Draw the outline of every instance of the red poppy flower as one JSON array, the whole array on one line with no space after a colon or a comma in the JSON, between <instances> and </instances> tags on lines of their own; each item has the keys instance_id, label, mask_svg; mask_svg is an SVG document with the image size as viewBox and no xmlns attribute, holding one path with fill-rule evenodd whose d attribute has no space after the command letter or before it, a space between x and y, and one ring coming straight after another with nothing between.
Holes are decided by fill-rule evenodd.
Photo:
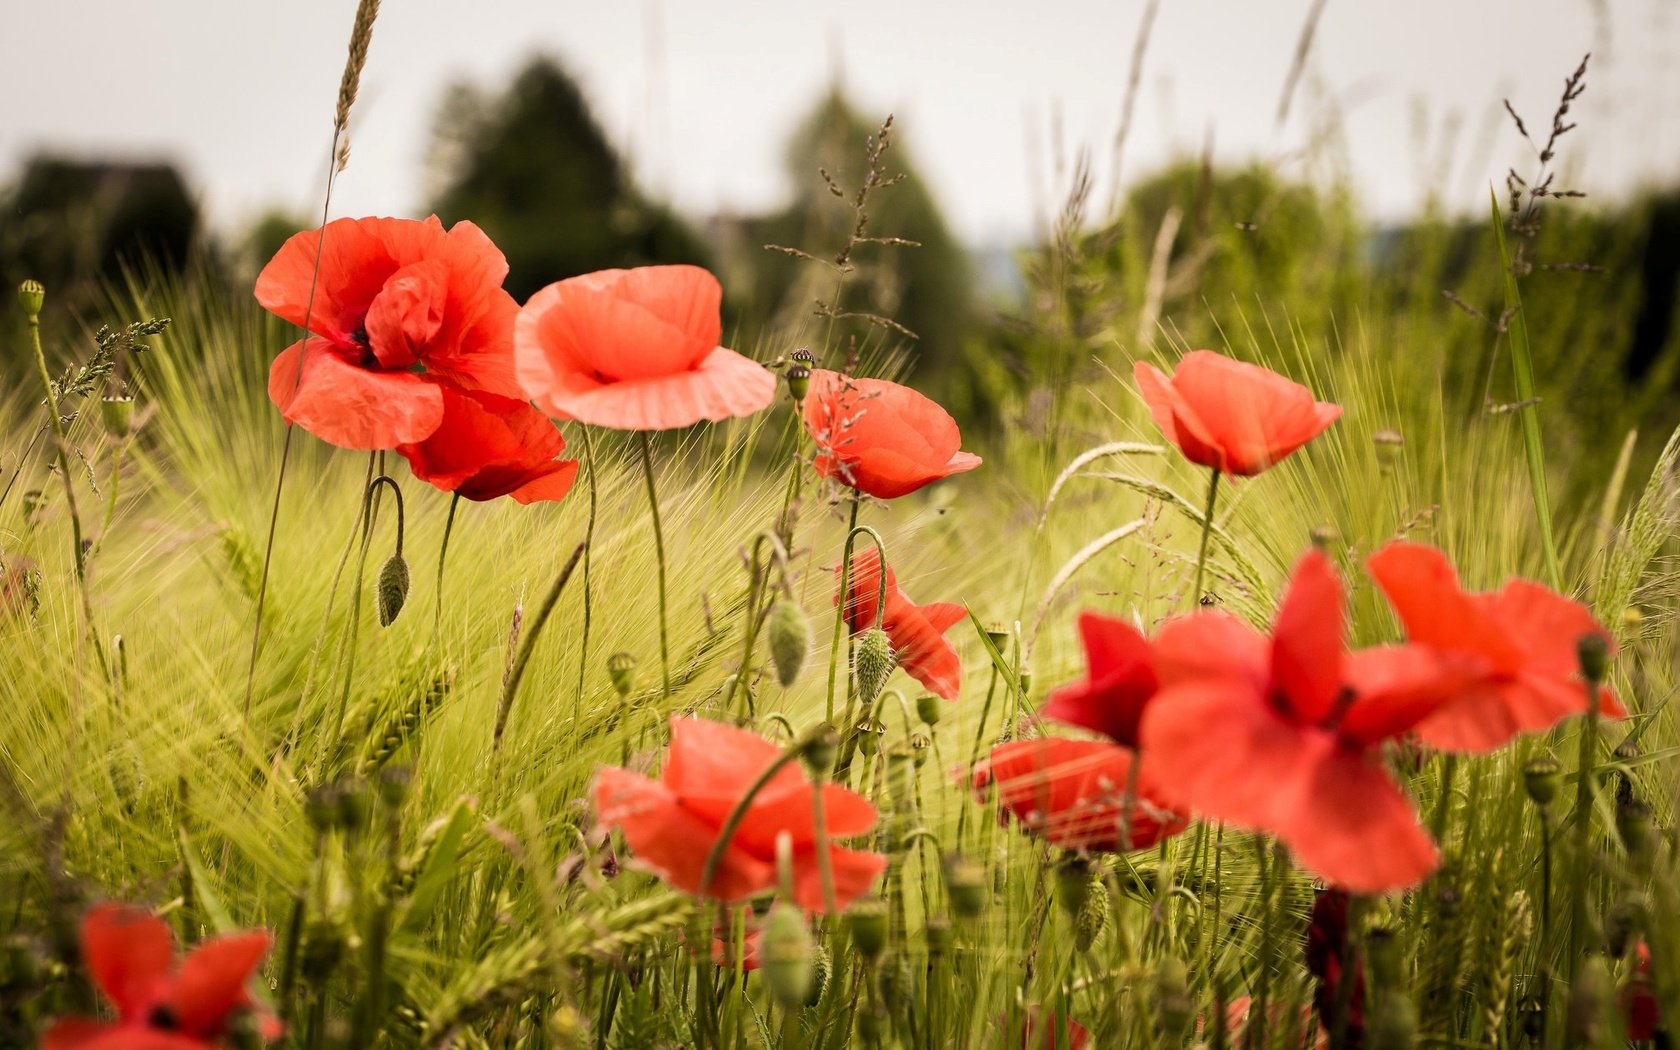
<instances>
[{"instance_id":1,"label":"red poppy flower","mask_svg":"<svg viewBox=\"0 0 1680 1050\"><path fill-rule=\"evenodd\" d=\"M1085 679L1053 690L1039 712L1043 717L1100 733L1119 743L1135 749L1143 710L1156 691L1157 681L1147 639L1126 620L1086 611L1080 615L1078 624L1088 669Z\"/></svg>"},{"instance_id":2,"label":"red poppy flower","mask_svg":"<svg viewBox=\"0 0 1680 1050\"><path fill-rule=\"evenodd\" d=\"M756 795L722 855L710 887L701 887L706 858L728 818L756 778L783 753L778 747L753 733L709 721L672 716L671 743L659 781L621 768L604 768L597 776L594 792L600 822L620 830L641 866L688 893L735 901L776 887L776 840L782 832L792 837L795 901L809 911L824 912L812 803L813 789L797 762L783 767ZM867 890L886 867L885 855L841 848L830 844L829 857L837 904L841 909ZM862 796L836 784L822 785L827 832L831 840L863 835L874 825L877 810Z\"/></svg>"},{"instance_id":3,"label":"red poppy flower","mask_svg":"<svg viewBox=\"0 0 1680 1050\"><path fill-rule=\"evenodd\" d=\"M1291 847L1304 866L1354 892L1376 892L1414 885L1437 866L1437 848L1418 823L1411 801L1390 778L1382 763L1381 743L1409 730L1436 710L1466 679L1453 662L1421 647L1389 647L1348 654L1343 650L1341 586L1326 556L1313 550L1298 561L1268 639L1235 617L1212 610L1169 621L1154 639L1155 666L1162 688L1143 713L1142 744L1166 797L1208 817L1275 834Z\"/></svg>"},{"instance_id":4,"label":"red poppy flower","mask_svg":"<svg viewBox=\"0 0 1680 1050\"><path fill-rule=\"evenodd\" d=\"M1241 1046L1247 1045L1245 1029L1253 1009L1252 997L1244 996L1229 1001L1226 1008L1226 1025L1230 1045ZM1302 1036L1298 1046L1303 1050L1330 1050L1328 1034L1320 1026L1309 1035L1312 1024L1312 1012L1310 1007L1302 1006L1297 1013L1296 1030ZM1272 1039L1273 1034L1282 1031L1290 1010L1289 1003L1273 1001L1266 1008L1265 1036L1259 1040L1261 1045L1274 1046L1278 1044Z\"/></svg>"},{"instance_id":5,"label":"red poppy flower","mask_svg":"<svg viewBox=\"0 0 1680 1050\"><path fill-rule=\"evenodd\" d=\"M1230 474L1253 475L1278 462L1324 431L1341 416L1339 405L1315 401L1311 390L1264 367L1234 360L1205 349L1187 353L1170 377L1145 361L1134 364L1134 378L1161 432L1192 462Z\"/></svg>"},{"instance_id":6,"label":"red poppy flower","mask_svg":"<svg viewBox=\"0 0 1680 1050\"><path fill-rule=\"evenodd\" d=\"M1027 1010L1023 1023L1020 1045L1023 1050L1086 1050L1090 1043L1090 1033L1085 1027L1066 1015L1051 1011L1046 1018L1040 1007L1032 1006ZM999 1017L1000 1024L1005 1020Z\"/></svg>"},{"instance_id":7,"label":"red poppy flower","mask_svg":"<svg viewBox=\"0 0 1680 1050\"><path fill-rule=\"evenodd\" d=\"M556 458L565 450L565 441L554 424L524 401L465 389L441 381L444 411L438 429L421 442L399 445L396 450L407 459L416 477L441 489L474 501L487 501L506 495L523 504L561 499L570 490L578 471L578 461Z\"/></svg>"},{"instance_id":8,"label":"red poppy flower","mask_svg":"<svg viewBox=\"0 0 1680 1050\"><path fill-rule=\"evenodd\" d=\"M1479 662L1482 670L1454 700L1417 725L1417 736L1439 750L1482 752L1497 749L1520 733L1545 730L1565 718L1587 711L1586 687L1579 675L1577 643L1586 635L1597 635L1614 644L1585 606L1529 581L1513 580L1496 593L1465 593L1447 557L1430 545L1395 541L1371 556L1366 565L1404 625L1409 641ZM1608 687L1600 691L1600 713L1617 719L1626 713Z\"/></svg>"},{"instance_id":9,"label":"red poppy flower","mask_svg":"<svg viewBox=\"0 0 1680 1050\"><path fill-rule=\"evenodd\" d=\"M271 943L266 930L221 936L204 942L175 966L173 938L166 924L142 910L107 903L92 908L83 919L81 930L82 955L91 975L120 1017L115 1025L83 1019L57 1021L42 1039L45 1050L200 1050L217 1045L237 1016L256 1009L247 987ZM280 1037L279 1024L272 1016L259 1012L259 1029L268 1041Z\"/></svg>"},{"instance_id":10,"label":"red poppy flower","mask_svg":"<svg viewBox=\"0 0 1680 1050\"><path fill-rule=\"evenodd\" d=\"M673 265L605 270L563 280L538 291L520 311L514 333L519 380L532 400L551 416L623 430L665 430L755 413L770 404L776 392L776 376L757 363L721 345L721 288L714 275L696 266Z\"/></svg>"},{"instance_id":11,"label":"red poppy flower","mask_svg":"<svg viewBox=\"0 0 1680 1050\"><path fill-rule=\"evenodd\" d=\"M889 638L899 666L934 694L953 702L960 693L962 666L955 649L943 635L968 616L965 606L942 602L918 606L899 590L891 566L886 567L886 604L880 626ZM844 615L854 635L874 626L881 582L879 552L872 546L853 555L849 584L851 595ZM836 566L837 587L841 570Z\"/></svg>"},{"instance_id":12,"label":"red poppy flower","mask_svg":"<svg viewBox=\"0 0 1680 1050\"><path fill-rule=\"evenodd\" d=\"M945 410L913 389L884 380L851 378L830 370L814 369L803 405L804 422L818 449L814 467L820 475L880 499L895 499L943 478L980 466L980 457L960 450L961 439L957 424Z\"/></svg>"},{"instance_id":13,"label":"red poppy flower","mask_svg":"<svg viewBox=\"0 0 1680 1050\"><path fill-rule=\"evenodd\" d=\"M759 970L761 963L760 955L763 930L757 927L750 927L744 932L740 946L739 968L744 971ZM731 930L722 930L720 935L713 935L711 951L714 965L725 970L737 968L736 949Z\"/></svg>"},{"instance_id":14,"label":"red poppy flower","mask_svg":"<svg viewBox=\"0 0 1680 1050\"><path fill-rule=\"evenodd\" d=\"M312 333L280 354L271 367L268 393L285 418L331 444L358 449L386 449L423 440L439 427L444 409L439 376L469 389L523 399L512 365L512 328L518 304L500 287L508 269L504 256L471 222L460 222L447 231L434 216L424 221L387 218L342 219L291 237L261 272L254 287L257 300L268 310Z\"/></svg>"},{"instance_id":15,"label":"red poppy flower","mask_svg":"<svg viewBox=\"0 0 1680 1050\"><path fill-rule=\"evenodd\" d=\"M1023 827L1057 846L1071 850L1118 851L1125 845L1120 831L1126 808L1125 793L1135 753L1130 749L1103 741L1049 737L1007 742L993 748L989 760L976 767L972 780L977 793L995 784L1001 819L1012 815ZM1160 794L1147 765L1140 772L1132 813L1130 849L1145 849L1185 829L1187 818L1161 803Z\"/></svg>"},{"instance_id":16,"label":"red poppy flower","mask_svg":"<svg viewBox=\"0 0 1680 1050\"><path fill-rule=\"evenodd\" d=\"M1642 1043L1654 1040L1661 1027L1660 1005L1653 987L1651 954L1647 944L1642 940L1637 947L1637 962L1633 972L1620 992L1619 1003L1625 1019L1628 1040Z\"/></svg>"}]
</instances>

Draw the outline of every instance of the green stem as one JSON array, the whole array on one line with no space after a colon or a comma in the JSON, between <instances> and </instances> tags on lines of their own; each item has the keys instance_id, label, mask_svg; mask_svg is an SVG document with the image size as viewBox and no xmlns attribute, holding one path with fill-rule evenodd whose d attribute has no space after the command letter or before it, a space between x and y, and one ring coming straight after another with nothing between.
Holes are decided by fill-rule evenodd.
<instances>
[{"instance_id":1,"label":"green stem","mask_svg":"<svg viewBox=\"0 0 1680 1050\"><path fill-rule=\"evenodd\" d=\"M739 827L757 794L788 764L801 757L820 741L834 732L831 724L824 722L814 727L794 742L761 772L749 786L725 819L719 835L708 851L702 870L699 891L703 896L708 892L724 853ZM821 785L812 785L814 791L820 792ZM819 834L824 831L819 820Z\"/></svg>"},{"instance_id":2,"label":"green stem","mask_svg":"<svg viewBox=\"0 0 1680 1050\"><path fill-rule=\"evenodd\" d=\"M588 426L580 425L584 447L584 467L586 474L588 497L588 511L585 534L585 550L583 564L583 617L579 655L578 682L574 711L581 706L585 687L592 619L592 586L591 567L594 532L597 518L598 494L592 433Z\"/></svg>"},{"instance_id":3,"label":"green stem","mask_svg":"<svg viewBox=\"0 0 1680 1050\"><path fill-rule=\"evenodd\" d=\"M1595 785L1594 768L1600 711L1599 684L1588 676L1586 683L1588 702L1586 718L1582 725L1578 765L1577 795L1574 814L1575 826L1575 865L1572 877L1568 971L1572 988L1578 970L1587 932L1592 923L1588 902L1588 886L1591 864L1589 853Z\"/></svg>"},{"instance_id":4,"label":"green stem","mask_svg":"<svg viewBox=\"0 0 1680 1050\"><path fill-rule=\"evenodd\" d=\"M859 495L854 489L851 502L846 545L841 567L838 593L840 597L836 604L836 612L831 647L827 692L826 719L830 723L834 722L835 710L836 676L839 663L838 655L842 638L850 580L850 538L856 529L859 510ZM850 646L848 645L846 663L850 667Z\"/></svg>"},{"instance_id":5,"label":"green stem","mask_svg":"<svg viewBox=\"0 0 1680 1050\"><path fill-rule=\"evenodd\" d=\"M587 548L587 543L580 543L562 568L526 634L517 657L505 682L499 704L493 731L492 754L498 753L507 722L520 684L543 627L554 609L571 575Z\"/></svg>"},{"instance_id":6,"label":"green stem","mask_svg":"<svg viewBox=\"0 0 1680 1050\"><path fill-rule=\"evenodd\" d=\"M1199 606L1203 595L1202 589L1210 537L1212 532L1219 480L1222 472L1217 468L1213 468L1211 474L1195 572L1195 579L1192 594L1192 607Z\"/></svg>"},{"instance_id":7,"label":"green stem","mask_svg":"<svg viewBox=\"0 0 1680 1050\"><path fill-rule=\"evenodd\" d=\"M434 642L439 635L441 628L441 616L443 604L445 565L457 509L461 498L458 492L451 494L451 499L439 551L436 578L434 622Z\"/></svg>"},{"instance_id":8,"label":"green stem","mask_svg":"<svg viewBox=\"0 0 1680 1050\"><path fill-rule=\"evenodd\" d=\"M638 436L641 455L650 507L658 568L658 592L661 665L664 697L668 700L672 693L668 649L667 604L667 574L664 543L650 443L647 431L639 431Z\"/></svg>"},{"instance_id":9,"label":"green stem","mask_svg":"<svg viewBox=\"0 0 1680 1050\"><path fill-rule=\"evenodd\" d=\"M790 597L792 592L787 580L786 554L774 532L761 532L754 540L748 564L749 578L749 589L746 607L742 655L737 671L724 698L723 708L727 710L733 706L737 690L743 690L745 695L742 716L749 719L753 714L751 691L745 686L761 621L761 605L769 571L776 565L781 566L783 584ZM766 540L772 545L772 565L761 565L761 551Z\"/></svg>"}]
</instances>

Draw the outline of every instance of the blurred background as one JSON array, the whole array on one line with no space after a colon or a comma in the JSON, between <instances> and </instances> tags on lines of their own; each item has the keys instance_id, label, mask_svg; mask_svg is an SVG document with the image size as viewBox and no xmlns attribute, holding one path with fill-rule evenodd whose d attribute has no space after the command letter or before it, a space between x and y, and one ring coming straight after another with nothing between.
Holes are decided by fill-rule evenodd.
<instances>
[{"instance_id":1,"label":"blurred background","mask_svg":"<svg viewBox=\"0 0 1680 1050\"><path fill-rule=\"evenodd\" d=\"M816 336L894 361L977 426L991 422L1003 400L1111 371L1166 344L1227 346L1246 356L1334 354L1354 340L1392 357L1428 340L1441 387L1464 391L1466 411L1499 410L1502 273L1490 233L1489 188L1512 219L1544 384L1575 402L1579 441L1617 441L1629 425L1667 421L1678 379L1674 297L1680 274L1680 5L1671 0L1430 0L1394 5L1351 0L1044 0L854 0L831 7L771 0L576 2L551 0L387 0L377 23L330 214L428 215L479 222L508 254L516 298L562 277L606 266L687 260L712 267L725 281L730 339L766 360ZM288 233L319 223L332 117L354 0L303 0L287 4L6 0L0 69L0 278L45 280L60 313L91 325L113 282L177 280L248 298L250 278ZM867 140L894 115L881 173L905 178L870 195L867 233L920 245L861 244L838 292L832 268L766 244L833 260L856 225L852 194L870 170ZM1557 116L1566 82L1590 51L1580 94ZM16 325L8 314L0 354L14 360Z\"/></svg>"}]
</instances>

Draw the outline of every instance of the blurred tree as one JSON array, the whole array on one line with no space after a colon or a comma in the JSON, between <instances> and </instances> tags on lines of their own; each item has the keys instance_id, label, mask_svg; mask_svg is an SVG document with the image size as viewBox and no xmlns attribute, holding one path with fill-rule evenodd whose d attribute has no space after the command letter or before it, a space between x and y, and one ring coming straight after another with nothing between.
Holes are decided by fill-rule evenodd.
<instances>
[{"instance_id":1,"label":"blurred tree","mask_svg":"<svg viewBox=\"0 0 1680 1050\"><path fill-rule=\"evenodd\" d=\"M669 209L645 198L591 115L577 84L551 59L532 60L502 97L491 99L469 86L457 85L448 91L435 124L433 162L437 187L431 208L447 223L465 219L479 224L506 254L511 269L505 287L520 301L552 281L603 268L677 262L706 264L708 255L696 235Z\"/></svg>"}]
</instances>

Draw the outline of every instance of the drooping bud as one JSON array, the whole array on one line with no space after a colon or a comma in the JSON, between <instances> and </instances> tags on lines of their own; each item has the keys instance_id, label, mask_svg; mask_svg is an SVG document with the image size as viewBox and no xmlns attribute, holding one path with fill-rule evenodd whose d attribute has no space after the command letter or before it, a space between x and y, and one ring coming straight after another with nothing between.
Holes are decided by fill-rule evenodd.
<instances>
[{"instance_id":1,"label":"drooping bud","mask_svg":"<svg viewBox=\"0 0 1680 1050\"><path fill-rule=\"evenodd\" d=\"M917 698L916 705L917 716L925 724L931 727L939 722L943 713L943 701L935 695L925 693Z\"/></svg>"},{"instance_id":2,"label":"drooping bud","mask_svg":"<svg viewBox=\"0 0 1680 1050\"><path fill-rule=\"evenodd\" d=\"M1545 808L1554 800L1561 782L1561 767L1557 760L1549 755L1543 754L1532 759L1525 765L1523 776L1525 789L1529 797L1538 807Z\"/></svg>"},{"instance_id":3,"label":"drooping bud","mask_svg":"<svg viewBox=\"0 0 1680 1050\"><path fill-rule=\"evenodd\" d=\"M795 906L779 901L766 917L760 943L760 969L773 998L784 1008L791 1009L803 1006L810 993L813 982L813 943L802 912Z\"/></svg>"},{"instance_id":4,"label":"drooping bud","mask_svg":"<svg viewBox=\"0 0 1680 1050\"><path fill-rule=\"evenodd\" d=\"M820 778L826 775L833 765L839 749L839 733L831 724L825 722L816 728L805 750L803 757L806 768L813 777Z\"/></svg>"},{"instance_id":5,"label":"drooping bud","mask_svg":"<svg viewBox=\"0 0 1680 1050\"><path fill-rule=\"evenodd\" d=\"M400 553L395 553L383 564L378 577L376 592L376 608L379 621L382 627L389 627L400 613L406 601L410 584L410 575L407 563Z\"/></svg>"},{"instance_id":6,"label":"drooping bud","mask_svg":"<svg viewBox=\"0 0 1680 1050\"><path fill-rule=\"evenodd\" d=\"M1604 956L1593 954L1582 960L1568 992L1567 1044L1572 1047L1601 1047L1609 1045L1609 1035L1613 1027L1610 1014L1615 988Z\"/></svg>"},{"instance_id":7,"label":"drooping bud","mask_svg":"<svg viewBox=\"0 0 1680 1050\"><path fill-rule=\"evenodd\" d=\"M1582 676L1587 682L1596 685L1604 681L1608 672L1609 648L1606 638L1596 631L1582 636L1577 643L1577 654Z\"/></svg>"},{"instance_id":8,"label":"drooping bud","mask_svg":"<svg viewBox=\"0 0 1680 1050\"><path fill-rule=\"evenodd\" d=\"M1365 1046L1370 1050L1411 1050L1416 1044L1418 1021L1416 1008L1409 997L1398 991L1392 991L1380 1000L1372 1012L1365 1031Z\"/></svg>"},{"instance_id":9,"label":"drooping bud","mask_svg":"<svg viewBox=\"0 0 1680 1050\"><path fill-rule=\"evenodd\" d=\"M956 852L946 853L942 860L942 871L953 913L959 918L975 918L984 911L987 901L986 873L981 864L966 855Z\"/></svg>"},{"instance_id":10,"label":"drooping bud","mask_svg":"<svg viewBox=\"0 0 1680 1050\"><path fill-rule=\"evenodd\" d=\"M865 960L872 962L882 953L886 944L888 925L888 909L886 903L877 896L866 896L855 901L846 912L846 922L855 947Z\"/></svg>"},{"instance_id":11,"label":"drooping bud","mask_svg":"<svg viewBox=\"0 0 1680 1050\"><path fill-rule=\"evenodd\" d=\"M865 631L859 636L854 655L854 669L859 699L863 704L871 704L880 693L896 662L890 639L883 629L875 627Z\"/></svg>"},{"instance_id":12,"label":"drooping bud","mask_svg":"<svg viewBox=\"0 0 1680 1050\"><path fill-rule=\"evenodd\" d=\"M794 600L783 598L772 607L767 624L768 644L779 682L783 688L791 687L798 677L808 654L811 642L810 624L801 607Z\"/></svg>"},{"instance_id":13,"label":"drooping bud","mask_svg":"<svg viewBox=\"0 0 1680 1050\"><path fill-rule=\"evenodd\" d=\"M634 674L637 663L635 657L628 653L620 651L613 654L608 658L607 667L612 685L621 698L627 697L632 689Z\"/></svg>"},{"instance_id":14,"label":"drooping bud","mask_svg":"<svg viewBox=\"0 0 1680 1050\"><path fill-rule=\"evenodd\" d=\"M803 401L808 393L811 371L808 366L801 364L794 364L786 370L785 374L790 395L795 401Z\"/></svg>"},{"instance_id":15,"label":"drooping bud","mask_svg":"<svg viewBox=\"0 0 1680 1050\"><path fill-rule=\"evenodd\" d=\"M1089 860L1077 854L1069 853L1056 867L1056 897L1065 913L1072 917L1081 910L1090 891L1091 867Z\"/></svg>"},{"instance_id":16,"label":"drooping bud","mask_svg":"<svg viewBox=\"0 0 1680 1050\"><path fill-rule=\"evenodd\" d=\"M20 306L27 317L37 317L44 306L45 288L39 281L32 279L27 279L20 284L18 292Z\"/></svg>"}]
</instances>

